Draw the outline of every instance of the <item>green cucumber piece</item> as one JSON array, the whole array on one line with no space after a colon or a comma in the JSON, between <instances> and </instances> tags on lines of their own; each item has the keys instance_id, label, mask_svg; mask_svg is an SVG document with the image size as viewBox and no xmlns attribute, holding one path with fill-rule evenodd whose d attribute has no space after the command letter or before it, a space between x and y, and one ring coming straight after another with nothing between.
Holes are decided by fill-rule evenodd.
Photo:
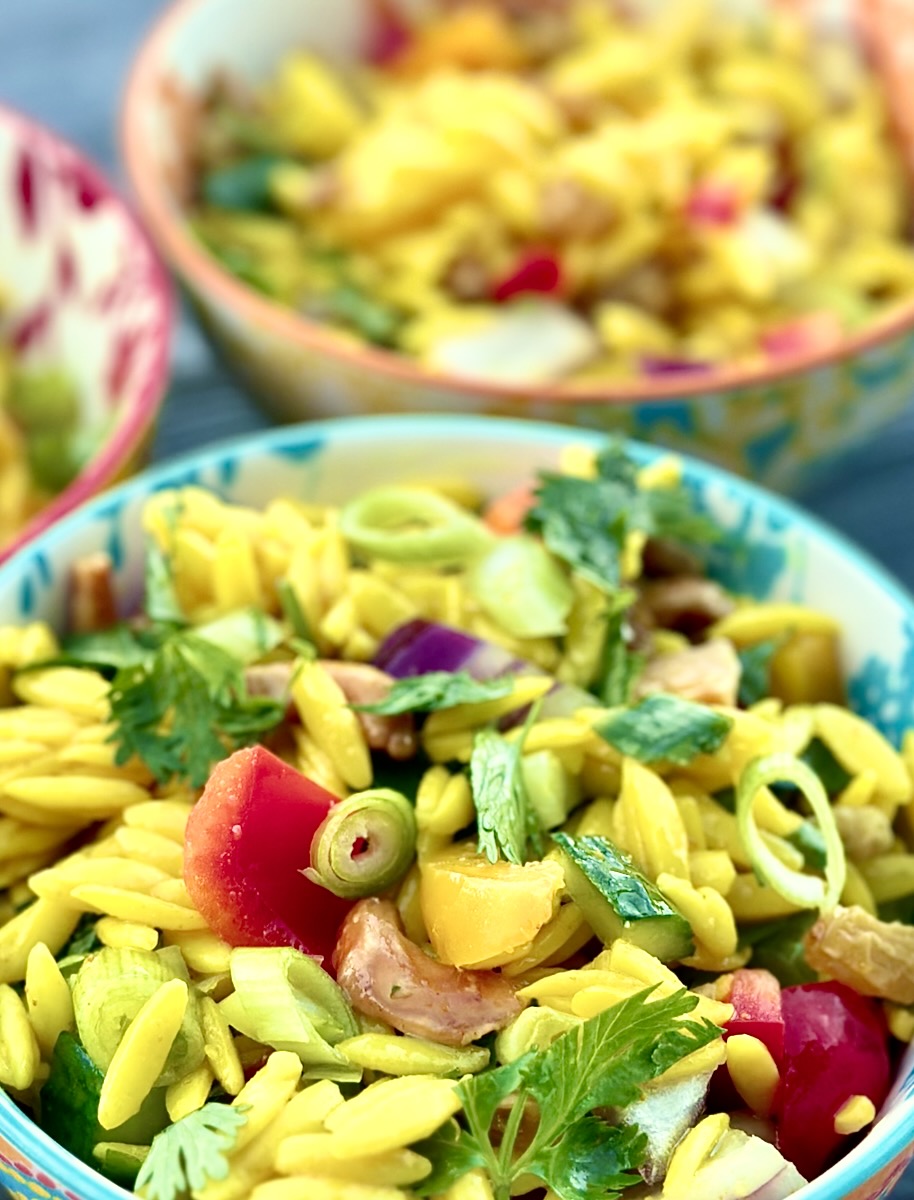
<instances>
[{"instance_id":1,"label":"green cucumber piece","mask_svg":"<svg viewBox=\"0 0 914 1200\"><path fill-rule=\"evenodd\" d=\"M535 813L541 828L547 830L555 828L563 824L581 799L578 781L564 766L556 752L547 749L522 756L520 760L521 775L528 800Z\"/></svg>"},{"instance_id":2,"label":"green cucumber piece","mask_svg":"<svg viewBox=\"0 0 914 1200\"><path fill-rule=\"evenodd\" d=\"M637 868L631 858L605 837L590 835L574 837L559 831L552 836L562 852L566 887L599 938L607 944L619 938L627 939L664 962L678 961L694 952L694 942L690 924Z\"/></svg>"},{"instance_id":3,"label":"green cucumber piece","mask_svg":"<svg viewBox=\"0 0 914 1200\"><path fill-rule=\"evenodd\" d=\"M149 1152L150 1147L146 1145L131 1145L126 1143L109 1141L97 1143L93 1150L96 1168L109 1179L126 1188L132 1190L139 1170Z\"/></svg>"},{"instance_id":4,"label":"green cucumber piece","mask_svg":"<svg viewBox=\"0 0 914 1200\"><path fill-rule=\"evenodd\" d=\"M259 154L209 172L203 180L202 189L203 198L206 203L220 209L241 212L272 212L275 208L272 201L271 180L274 170L283 160L272 154Z\"/></svg>"},{"instance_id":5,"label":"green cucumber piece","mask_svg":"<svg viewBox=\"0 0 914 1200\"><path fill-rule=\"evenodd\" d=\"M99 1143L115 1141L129 1144L148 1145L154 1136L170 1122L165 1104L165 1089L155 1088L145 1100L138 1113L117 1129L105 1131L98 1122L98 1106L104 1075L78 1040L70 1033L62 1032L57 1040L51 1061L49 1075L40 1091L40 1125L50 1136L83 1161L104 1172L104 1163L100 1166L94 1152Z\"/></svg>"}]
</instances>

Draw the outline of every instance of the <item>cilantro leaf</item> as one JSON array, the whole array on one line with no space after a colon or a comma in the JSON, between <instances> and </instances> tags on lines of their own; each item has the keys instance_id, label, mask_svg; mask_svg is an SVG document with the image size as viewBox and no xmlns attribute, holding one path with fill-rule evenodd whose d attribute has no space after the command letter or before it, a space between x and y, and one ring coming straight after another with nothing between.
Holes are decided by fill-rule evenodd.
<instances>
[{"instance_id":1,"label":"cilantro leaf","mask_svg":"<svg viewBox=\"0 0 914 1200\"><path fill-rule=\"evenodd\" d=\"M97 913L83 913L80 918L72 934L56 956L58 963L67 958L85 956L100 948L102 944L96 933L96 927L99 917Z\"/></svg>"},{"instance_id":2,"label":"cilantro leaf","mask_svg":"<svg viewBox=\"0 0 914 1200\"><path fill-rule=\"evenodd\" d=\"M386 696L374 703L351 705L355 710L383 715L396 715L409 712L430 712L453 707L459 704L482 702L503 697L511 693L514 683L513 676L504 676L488 680L477 680L467 672L434 671L395 681Z\"/></svg>"},{"instance_id":3,"label":"cilantro leaf","mask_svg":"<svg viewBox=\"0 0 914 1200\"><path fill-rule=\"evenodd\" d=\"M532 705L520 737L511 742L492 729L482 729L475 735L470 761L470 778L472 795L477 814L478 850L494 863L501 857L516 865L522 865L527 859L527 847L529 842L535 853L542 854L544 846L542 832L535 812L528 798L520 765L526 733L535 720L539 707L539 703Z\"/></svg>"},{"instance_id":4,"label":"cilantro leaf","mask_svg":"<svg viewBox=\"0 0 914 1200\"><path fill-rule=\"evenodd\" d=\"M706 706L671 694L657 693L646 697L634 706L615 713L596 728L597 732L620 752L644 763L665 761L685 766L701 753L714 753L725 740L733 724L731 718Z\"/></svg>"},{"instance_id":5,"label":"cilantro leaf","mask_svg":"<svg viewBox=\"0 0 914 1200\"><path fill-rule=\"evenodd\" d=\"M569 1127L560 1141L544 1148L527 1167L528 1171L543 1181L562 1200L604 1200L624 1188L643 1182L635 1170L643 1162L648 1138L634 1126L611 1126L592 1115L582 1119Z\"/></svg>"},{"instance_id":6,"label":"cilantro leaf","mask_svg":"<svg viewBox=\"0 0 914 1200\"><path fill-rule=\"evenodd\" d=\"M694 499L685 486L678 485L652 488L643 492L649 514L649 527L645 532L693 547L702 547L720 542L724 536L720 526L710 518L696 509Z\"/></svg>"},{"instance_id":7,"label":"cilantro leaf","mask_svg":"<svg viewBox=\"0 0 914 1200\"><path fill-rule=\"evenodd\" d=\"M247 1119L245 1109L225 1104L210 1102L166 1128L153 1139L150 1150L140 1169L135 1186L136 1191L147 1200L179 1200L205 1187L209 1181L226 1179L229 1171L228 1154L234 1146L240 1129Z\"/></svg>"}]
</instances>

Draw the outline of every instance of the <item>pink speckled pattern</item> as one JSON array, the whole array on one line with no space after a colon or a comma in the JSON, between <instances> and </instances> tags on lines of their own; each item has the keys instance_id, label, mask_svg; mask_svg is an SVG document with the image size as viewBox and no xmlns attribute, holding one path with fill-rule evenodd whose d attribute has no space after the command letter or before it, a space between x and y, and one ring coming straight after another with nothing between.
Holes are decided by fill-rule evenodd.
<instances>
[{"instance_id":1,"label":"pink speckled pattern","mask_svg":"<svg viewBox=\"0 0 914 1200\"><path fill-rule=\"evenodd\" d=\"M101 447L76 480L28 525L12 543L0 547L0 562L40 530L130 470L141 458L166 388L172 303L168 281L142 228L102 175L73 148L46 130L18 114L0 107L0 287L9 304L4 331L27 363L59 366L73 378L81 399L81 430Z\"/></svg>"}]
</instances>

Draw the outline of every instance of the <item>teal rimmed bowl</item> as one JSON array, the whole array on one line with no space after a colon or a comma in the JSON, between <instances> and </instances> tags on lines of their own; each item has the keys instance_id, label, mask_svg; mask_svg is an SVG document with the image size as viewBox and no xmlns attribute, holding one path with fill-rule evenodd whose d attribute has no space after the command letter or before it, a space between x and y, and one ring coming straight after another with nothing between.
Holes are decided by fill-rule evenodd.
<instances>
[{"instance_id":1,"label":"teal rimmed bowl","mask_svg":"<svg viewBox=\"0 0 914 1200\"><path fill-rule=\"evenodd\" d=\"M138 594L144 564L140 517L146 497L163 488L194 484L214 489L228 500L256 505L286 493L313 501L339 501L374 483L463 476L491 494L527 480L536 469L555 465L561 448L571 441L603 445L601 436L556 425L476 417L418 416L348 419L286 428L210 448L141 475L55 525L0 568L0 624L42 619L61 624L69 569L74 560L96 551L108 551L115 564L119 595L125 603ZM704 509L737 538L745 553L715 565L715 575L729 586L761 597L806 602L833 614L845 628L844 657L852 706L894 739L914 722L914 601L890 576L858 549L791 504L714 467L685 458L685 480ZM797 1194L799 1200L875 1200L888 1194L914 1153L914 1051L908 1051L876 1126L843 1160ZM0 1187L25 1200L109 1200L125 1194L55 1144L0 1091ZM658 451L633 442L629 450L642 462L657 456Z\"/></svg>"}]
</instances>

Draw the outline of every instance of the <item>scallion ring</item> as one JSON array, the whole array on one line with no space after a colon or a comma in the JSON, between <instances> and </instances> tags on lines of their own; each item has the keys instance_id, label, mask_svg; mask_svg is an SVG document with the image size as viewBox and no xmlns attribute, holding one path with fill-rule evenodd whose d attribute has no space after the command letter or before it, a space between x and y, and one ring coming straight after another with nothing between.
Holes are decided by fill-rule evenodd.
<instances>
[{"instance_id":1,"label":"scallion ring","mask_svg":"<svg viewBox=\"0 0 914 1200\"><path fill-rule=\"evenodd\" d=\"M339 527L347 541L361 554L396 562L462 566L492 547L494 536L479 519L442 495L419 488L387 486L370 489L342 508Z\"/></svg>"},{"instance_id":2,"label":"scallion ring","mask_svg":"<svg viewBox=\"0 0 914 1200\"><path fill-rule=\"evenodd\" d=\"M379 788L356 793L335 805L315 833L311 848L311 866L303 872L306 877L340 897L350 899L379 894L401 879L413 861L416 848L417 826L413 807L403 795L391 789Z\"/></svg>"},{"instance_id":3,"label":"scallion ring","mask_svg":"<svg viewBox=\"0 0 914 1200\"><path fill-rule=\"evenodd\" d=\"M737 788L736 811L741 838L756 874L785 899L800 908L830 910L838 903L846 878L846 861L844 848L827 794L819 778L806 764L789 754L777 753L752 760L743 771ZM811 807L824 840L826 858L823 879L793 870L780 861L766 844L755 821L754 803L760 789L775 783L787 783L801 791Z\"/></svg>"}]
</instances>

